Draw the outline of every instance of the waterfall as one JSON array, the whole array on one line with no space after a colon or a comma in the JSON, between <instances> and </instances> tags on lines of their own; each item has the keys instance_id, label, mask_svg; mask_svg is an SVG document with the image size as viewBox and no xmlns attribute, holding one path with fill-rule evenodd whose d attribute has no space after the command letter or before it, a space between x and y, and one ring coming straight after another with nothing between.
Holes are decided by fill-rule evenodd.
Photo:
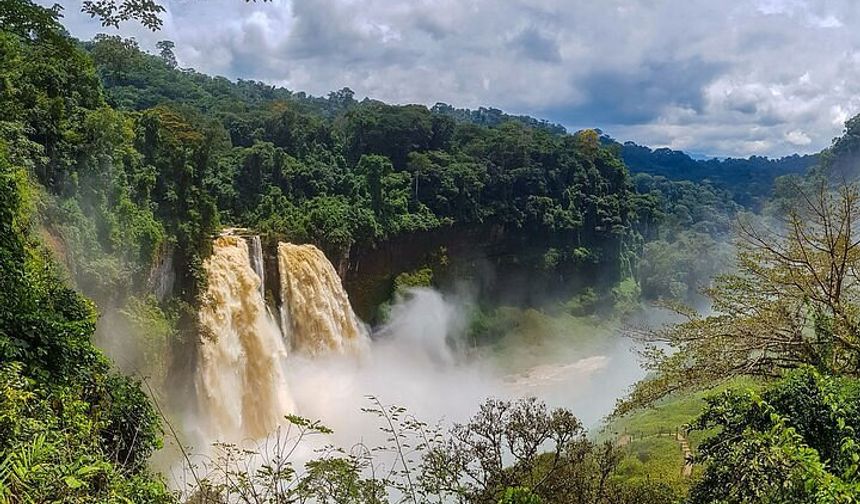
<instances>
[{"instance_id":1,"label":"waterfall","mask_svg":"<svg viewBox=\"0 0 860 504\"><path fill-rule=\"evenodd\" d=\"M196 385L203 412L208 421L208 439L237 442L248 439L258 439L270 433L285 414L293 412L294 408L282 367L287 351L277 324L268 313L260 290L261 280L253 268L248 244L240 237L226 235L215 239L212 255L203 263L208 282L199 315L202 332Z\"/></svg>"},{"instance_id":2,"label":"waterfall","mask_svg":"<svg viewBox=\"0 0 860 504\"><path fill-rule=\"evenodd\" d=\"M248 244L250 256L250 264L260 280L260 286L259 290L264 300L265 298L265 272L261 240L259 235L254 235L248 238Z\"/></svg>"},{"instance_id":3,"label":"waterfall","mask_svg":"<svg viewBox=\"0 0 860 504\"><path fill-rule=\"evenodd\" d=\"M278 247L278 264L281 280L281 317L285 336L295 350L314 356L327 353L362 353L369 342L367 331L354 313L340 279L334 267L321 250L311 245L297 245L281 242Z\"/></svg>"}]
</instances>

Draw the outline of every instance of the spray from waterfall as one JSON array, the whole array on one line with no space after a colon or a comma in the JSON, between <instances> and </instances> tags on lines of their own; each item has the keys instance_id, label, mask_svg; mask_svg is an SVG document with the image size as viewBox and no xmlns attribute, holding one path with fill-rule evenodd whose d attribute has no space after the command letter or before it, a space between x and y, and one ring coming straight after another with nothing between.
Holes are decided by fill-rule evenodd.
<instances>
[{"instance_id":1,"label":"spray from waterfall","mask_svg":"<svg viewBox=\"0 0 860 504\"><path fill-rule=\"evenodd\" d=\"M326 354L362 353L368 345L369 339L367 331L352 310L347 294L335 269L322 251L312 245L298 245L281 242L278 247L278 259L281 282L282 307L281 312L283 330L293 349L310 356Z\"/></svg>"},{"instance_id":2,"label":"spray from waterfall","mask_svg":"<svg viewBox=\"0 0 860 504\"><path fill-rule=\"evenodd\" d=\"M258 439L272 432L284 415L295 411L283 371L283 362L287 355L287 350L277 325L268 312L261 294L261 278L255 271L249 252L249 244L241 237L227 235L215 239L212 255L203 263L208 283L199 315L202 332L196 386L203 413L207 438L235 442L247 439Z\"/></svg>"},{"instance_id":3,"label":"spray from waterfall","mask_svg":"<svg viewBox=\"0 0 860 504\"><path fill-rule=\"evenodd\" d=\"M201 403L199 422L205 440L233 442L260 438L272 433L285 414L294 412L304 417L321 420L335 429L337 442L346 444L376 431L371 419L356 419L354 413L364 407L367 394L391 404L402 405L423 418L463 421L485 397L513 398L528 395L539 396L554 405L572 407L586 423L593 424L612 407L614 400L641 373L625 342L611 334L613 329L597 327L586 321L561 317L526 340L500 335L495 346L476 350L467 343L469 298L447 297L432 289L413 289L396 297L389 321L375 333L372 345L366 328L354 313L337 272L321 250L311 245L278 244L282 323L280 328L267 308L260 289L261 275L255 271L263 262L258 240L227 235L216 239L212 256L203 264L209 280L199 318L204 334L200 346L196 384ZM549 317L534 310L522 320ZM294 348L287 360L287 347Z\"/></svg>"}]
</instances>

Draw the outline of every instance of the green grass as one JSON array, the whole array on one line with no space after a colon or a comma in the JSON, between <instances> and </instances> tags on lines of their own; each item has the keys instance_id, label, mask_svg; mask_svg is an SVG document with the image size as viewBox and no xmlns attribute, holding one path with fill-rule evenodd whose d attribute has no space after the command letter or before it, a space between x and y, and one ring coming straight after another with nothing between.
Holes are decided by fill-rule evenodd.
<instances>
[{"instance_id":1,"label":"green grass","mask_svg":"<svg viewBox=\"0 0 860 504\"><path fill-rule=\"evenodd\" d=\"M700 414L705 405L704 398L714 393L730 388L756 388L760 386L756 381L749 379L736 379L707 390L675 395L662 399L649 408L638 410L609 422L602 430L594 435L599 440L616 442L624 436L629 436L629 441L623 447L625 455L616 473L616 477L632 481L640 480L665 481L684 493L702 468L694 466L692 478L682 476L684 458L680 445L675 435ZM702 440L709 436L708 432L693 431L686 435L691 449L695 454L696 448Z\"/></svg>"},{"instance_id":2,"label":"green grass","mask_svg":"<svg viewBox=\"0 0 860 504\"><path fill-rule=\"evenodd\" d=\"M615 439L623 435L631 435L634 439L668 433L673 434L686 424L692 421L701 411L705 404L703 399L709 392L703 391L685 395L671 396L660 401L650 408L638 410L612 421L601 430L598 437L604 439Z\"/></svg>"},{"instance_id":3,"label":"green grass","mask_svg":"<svg viewBox=\"0 0 860 504\"><path fill-rule=\"evenodd\" d=\"M697 417L705 405L704 398L715 393L731 388L756 388L760 386L755 380L742 378L732 380L709 389L705 390L673 395L656 402L653 406L641 409L610 421L597 435L598 439L615 439L624 434L630 434L635 439L665 433L674 433ZM702 437L701 433L692 432L689 437L692 449Z\"/></svg>"},{"instance_id":4,"label":"green grass","mask_svg":"<svg viewBox=\"0 0 860 504\"><path fill-rule=\"evenodd\" d=\"M684 460L680 446L674 436L655 436L634 440L624 448L625 455L615 473L615 477L631 482L644 481L662 481L681 489L687 487L687 478L682 477L682 471Z\"/></svg>"}]
</instances>

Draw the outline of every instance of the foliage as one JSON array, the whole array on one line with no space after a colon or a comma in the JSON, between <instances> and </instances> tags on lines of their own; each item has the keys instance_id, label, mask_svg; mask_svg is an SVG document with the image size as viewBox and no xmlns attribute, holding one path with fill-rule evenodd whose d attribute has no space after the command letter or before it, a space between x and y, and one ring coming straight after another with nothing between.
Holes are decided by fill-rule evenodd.
<instances>
[{"instance_id":1,"label":"foliage","mask_svg":"<svg viewBox=\"0 0 860 504\"><path fill-rule=\"evenodd\" d=\"M729 269L731 249L728 243L739 206L733 202L728 192L714 187L708 183L695 183L687 181L675 181L659 176L637 173L632 178L639 194L635 197L638 229L645 241L640 250L636 276L646 300L701 304L701 291L709 285L712 278Z\"/></svg>"},{"instance_id":2,"label":"foliage","mask_svg":"<svg viewBox=\"0 0 860 504\"><path fill-rule=\"evenodd\" d=\"M56 20L58 12L21 1L3 4L0 15L13 21L0 32L0 76L2 87L0 134L0 292L0 424L0 495L11 502L82 502L173 501L161 480L148 472L147 460L160 443L160 428L157 416L136 382L112 372L106 358L90 343L96 320L93 304L68 287L61 268L40 240L41 235L61 257L80 265L82 284L93 274L103 275L97 283L112 285L136 271L128 265L147 260L162 236L146 206L136 202L126 176L138 167L131 143L131 125L123 115L104 107L97 78L89 59L67 40ZM65 248L56 249L55 235L68 231Z\"/></svg>"},{"instance_id":3,"label":"foliage","mask_svg":"<svg viewBox=\"0 0 860 504\"><path fill-rule=\"evenodd\" d=\"M527 116L516 116L507 114L498 109L492 108L480 107L476 110L462 109L457 109L450 105L443 103L438 103L433 106L432 111L436 114L450 117L456 121L470 123L487 126L496 126L509 121L519 122L527 126L538 129L544 129L551 133L558 134L563 134L567 132L566 128L558 124L553 124L546 121Z\"/></svg>"},{"instance_id":4,"label":"foliage","mask_svg":"<svg viewBox=\"0 0 860 504\"><path fill-rule=\"evenodd\" d=\"M635 173L646 173L665 177L672 180L684 180L698 183L705 182L728 192L734 201L745 207L757 209L766 202L772 192L774 181L777 177L789 174L803 174L818 163L818 155L792 155L777 159L771 159L760 156L752 156L746 159L738 158L696 160L685 153L667 148L652 149L630 142L618 143L605 135L602 140L609 145L616 146L625 163Z\"/></svg>"},{"instance_id":5,"label":"foliage","mask_svg":"<svg viewBox=\"0 0 860 504\"><path fill-rule=\"evenodd\" d=\"M117 362L118 367L132 374L143 375L150 379L155 390L161 390L168 373L171 344L179 338L178 330L178 309L172 306L166 309L161 307L154 296L150 295L143 298L131 297L119 311L119 317L110 321L112 329L117 332L122 331L124 338L117 343L125 347L117 350L126 356L136 355L140 357L132 362ZM130 351L130 346L135 349L134 353Z\"/></svg>"},{"instance_id":6,"label":"foliage","mask_svg":"<svg viewBox=\"0 0 860 504\"><path fill-rule=\"evenodd\" d=\"M713 278L726 271L730 263L731 247L725 242L718 242L709 235L692 231L682 231L671 241L659 239L645 243L638 265L638 275L643 297L649 300L661 300L694 303L700 301L700 293L706 290Z\"/></svg>"},{"instance_id":7,"label":"foliage","mask_svg":"<svg viewBox=\"0 0 860 504\"><path fill-rule=\"evenodd\" d=\"M665 177L643 173L636 173L631 177L637 191L637 210L643 235L647 238L660 238L669 240L681 231L691 231L708 234L712 236L725 236L731 232L732 223L737 213L742 207L733 201L729 193L707 182L696 183L684 180L680 181L672 180Z\"/></svg>"},{"instance_id":8,"label":"foliage","mask_svg":"<svg viewBox=\"0 0 860 504\"><path fill-rule=\"evenodd\" d=\"M149 207L146 169L133 145L134 133L131 119L105 106L102 100L94 68L85 55L71 48L57 49L52 43L40 41L31 42L2 31L0 39L4 45L0 74L15 85L4 89L7 99L3 101L5 127L0 129L11 147L8 155L15 162L30 169L36 178L47 190L40 202L42 223L49 242L71 271L76 282L89 293L107 292L118 293L126 292L145 275L145 267L165 239L162 225L156 221Z\"/></svg>"},{"instance_id":9,"label":"foliage","mask_svg":"<svg viewBox=\"0 0 860 504\"><path fill-rule=\"evenodd\" d=\"M840 183L856 181L859 175L857 162L860 143L860 114L847 120L842 135L834 139L832 145L821 153L821 161L813 171L813 175L819 178L833 182Z\"/></svg>"},{"instance_id":10,"label":"foliage","mask_svg":"<svg viewBox=\"0 0 860 504\"><path fill-rule=\"evenodd\" d=\"M624 455L614 476L630 487L639 483L658 482L678 496L686 496L690 488L698 479L702 471L702 464L694 464L690 475L685 475L682 469L686 461L681 446L680 434L694 454L702 441L713 434L713 430L707 429L690 431L687 427L701 415L706 405L706 398L733 388L742 388L756 391L761 389L762 382L746 379L736 379L703 391L686 391L668 396L655 402L648 407L635 410L624 415L611 417L596 436L598 440L614 440Z\"/></svg>"},{"instance_id":11,"label":"foliage","mask_svg":"<svg viewBox=\"0 0 860 504\"><path fill-rule=\"evenodd\" d=\"M541 499L527 488L525 487L514 487L505 489L504 493L498 503L499 504L540 504L542 503Z\"/></svg>"},{"instance_id":12,"label":"foliage","mask_svg":"<svg viewBox=\"0 0 860 504\"><path fill-rule=\"evenodd\" d=\"M433 275L433 270L429 267L424 267L411 272L405 272L400 274L395 278L394 283L395 292L399 293L403 293L408 289L414 287L429 287L432 285Z\"/></svg>"},{"instance_id":13,"label":"foliage","mask_svg":"<svg viewBox=\"0 0 860 504\"><path fill-rule=\"evenodd\" d=\"M793 372L761 393L749 391L727 391L708 399L708 406L692 427L698 429L718 429L717 434L701 443L698 460L707 465L702 478L693 488L690 501L694 503L735 503L758 502L789 503L799 502L820 503L854 502L860 490L860 480L858 476L860 412L857 407L859 387L855 380L834 378L823 375L811 368L805 367Z\"/></svg>"},{"instance_id":14,"label":"foliage","mask_svg":"<svg viewBox=\"0 0 860 504\"><path fill-rule=\"evenodd\" d=\"M596 291L592 287L587 287L578 294L569 300L564 305L565 311L572 315L577 317L581 316L585 316L593 314L600 304L601 300Z\"/></svg>"},{"instance_id":15,"label":"foliage","mask_svg":"<svg viewBox=\"0 0 860 504\"><path fill-rule=\"evenodd\" d=\"M64 285L47 253L32 237L32 209L26 200L30 183L23 170L10 164L4 149L0 148L0 286L0 413L0 494L11 501L38 502L53 499L75 502L99 502L129 500L169 503L171 497L161 482L148 473L145 463L159 443L160 430L158 420L146 397L135 382L110 371L107 360L89 341L95 326L95 314L91 304Z\"/></svg>"},{"instance_id":16,"label":"foliage","mask_svg":"<svg viewBox=\"0 0 860 504\"><path fill-rule=\"evenodd\" d=\"M468 423L454 426L450 439L431 449L424 457L425 464L432 469L427 480L430 486L464 502L498 502L506 488L526 486L544 502L555 502L563 497L567 499L575 498L582 502L599 502L606 493L606 479L617 461L610 446L596 447L585 439L583 427L570 412L563 410L550 411L542 404L532 399L515 403L493 400L485 402L478 413ZM502 453L507 453L512 463L507 465Z\"/></svg>"},{"instance_id":17,"label":"foliage","mask_svg":"<svg viewBox=\"0 0 860 504\"><path fill-rule=\"evenodd\" d=\"M354 244L369 246L387 238L446 226L503 224L546 239L560 251L556 267L581 261L574 249L615 268L623 236L632 231L631 187L622 164L591 135L561 135L517 121L492 123L490 127L452 121L449 114L419 106L393 106L370 100L358 102L347 89L321 99L249 82L233 83L174 68L167 60L141 53L133 41L101 36L87 46L95 61L110 103L126 109L142 110L160 103L178 103L168 108L187 117L191 108L214 129L203 135L225 135L228 139L209 159L210 166L197 168L216 203L221 220L291 239L313 241L335 256L345 255Z\"/></svg>"},{"instance_id":18,"label":"foliage","mask_svg":"<svg viewBox=\"0 0 860 504\"><path fill-rule=\"evenodd\" d=\"M137 20L145 27L154 31L160 28L162 23L160 16L166 9L156 0L83 0L82 5L82 12L99 19L103 26L111 26L117 28L122 23L132 20Z\"/></svg>"},{"instance_id":19,"label":"foliage","mask_svg":"<svg viewBox=\"0 0 860 504\"><path fill-rule=\"evenodd\" d=\"M511 306L502 306L489 308L475 307L469 330L469 337L477 346L498 342L509 348L523 348L531 350L538 355L554 342L554 338L564 338L570 335L592 335L600 332L602 322L594 317L571 314L566 304L556 311L540 310L533 308L522 308ZM590 348L599 338L582 337L565 343L574 344L581 348Z\"/></svg>"},{"instance_id":20,"label":"foliage","mask_svg":"<svg viewBox=\"0 0 860 504\"><path fill-rule=\"evenodd\" d=\"M640 285L632 278L625 278L612 288L612 293L613 307L618 313L623 315L628 314L637 309L639 305L640 293Z\"/></svg>"},{"instance_id":21,"label":"foliage","mask_svg":"<svg viewBox=\"0 0 860 504\"><path fill-rule=\"evenodd\" d=\"M63 30L59 20L61 16L62 6L56 3L48 9L30 2L15 0L1 0L0 5L0 26L3 26L4 30L23 38L44 40L56 44L62 44L64 38L58 34Z\"/></svg>"},{"instance_id":22,"label":"foliage","mask_svg":"<svg viewBox=\"0 0 860 504\"><path fill-rule=\"evenodd\" d=\"M613 477L619 458L611 444L598 445L586 439L582 426L570 412L562 409L551 411L533 398L513 403L493 400L485 402L478 413L466 423L454 425L446 430L428 425L416 419L401 407L385 405L371 397L371 406L364 411L377 417L385 442L377 447L360 443L347 450L328 446L322 450L322 455L304 463L302 469L295 468L291 456L313 437L332 433L321 424L298 417L287 417L288 427L277 432L256 450L241 450L232 445L218 445L218 455L200 471L197 467L188 502L255 502L422 503L426 502L501 503L665 504L676 500L677 495L664 485L641 482L628 484Z\"/></svg>"},{"instance_id":23,"label":"foliage","mask_svg":"<svg viewBox=\"0 0 860 504\"><path fill-rule=\"evenodd\" d=\"M681 311L687 321L647 334L646 338L671 345L677 352L669 354L656 345L651 349L649 362L656 375L638 385L628 405L647 403L672 391L691 386L700 386L739 375L777 376L782 370L808 364L833 373L855 375L858 371L858 297L860 293L857 272L860 250L854 218L858 211L858 192L855 186L843 186L833 193L821 184L814 193L802 192L804 205L789 212L777 230L763 230L758 226L744 221L737 256L738 272L719 277L708 293L716 313L704 318L691 311Z\"/></svg>"},{"instance_id":24,"label":"foliage","mask_svg":"<svg viewBox=\"0 0 860 504\"><path fill-rule=\"evenodd\" d=\"M214 456L200 464L185 469L193 474L193 482L188 490L188 503L255 502L304 502L349 504L380 503L385 500L385 488L381 480L364 478L364 471L368 466L367 454L358 447L350 453L330 447L324 448L321 455L306 462L302 473L294 467L293 455L312 438L333 433L320 423L296 416L287 416L285 427L277 429L256 451L230 444L216 443Z\"/></svg>"}]
</instances>

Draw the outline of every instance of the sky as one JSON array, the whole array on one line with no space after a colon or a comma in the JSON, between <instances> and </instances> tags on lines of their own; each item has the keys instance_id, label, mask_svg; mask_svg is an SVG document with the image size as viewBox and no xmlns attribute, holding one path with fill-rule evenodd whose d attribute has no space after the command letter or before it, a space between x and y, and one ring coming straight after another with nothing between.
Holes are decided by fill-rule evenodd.
<instances>
[{"instance_id":1,"label":"sky","mask_svg":"<svg viewBox=\"0 0 860 504\"><path fill-rule=\"evenodd\" d=\"M594 126L616 138L656 147L669 147L707 156L783 155L819 151L841 133L844 121L860 111L860 2L853 0L521 0L278 0L250 3L240 0L164 0L163 28L155 34L131 22L120 27L119 34L136 38L143 48L153 51L157 40L172 40L180 66L231 78L253 79L316 95L349 86L356 94L394 103L447 103L459 107L496 107L510 113L526 114L562 124L572 130ZM100 32L117 33L80 13L80 0L59 0L64 7L64 23L73 35L86 40Z\"/></svg>"}]
</instances>

